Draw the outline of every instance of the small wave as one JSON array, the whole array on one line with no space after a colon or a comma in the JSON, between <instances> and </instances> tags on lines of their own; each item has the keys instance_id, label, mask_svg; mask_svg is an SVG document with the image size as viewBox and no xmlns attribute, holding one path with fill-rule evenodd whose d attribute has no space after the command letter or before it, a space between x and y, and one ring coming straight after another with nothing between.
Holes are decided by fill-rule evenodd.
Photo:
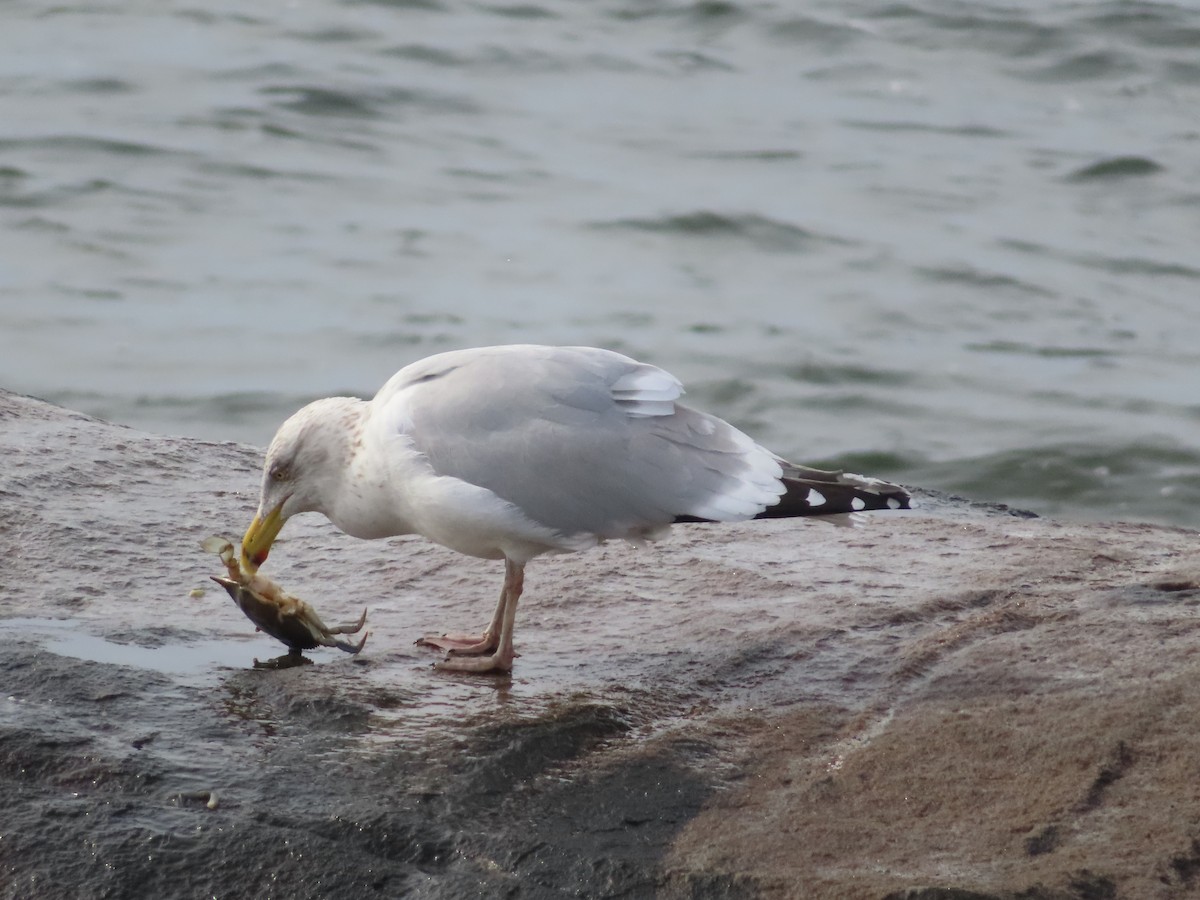
<instances>
[{"instance_id":1,"label":"small wave","mask_svg":"<svg viewBox=\"0 0 1200 900\"><path fill-rule=\"evenodd\" d=\"M555 19L559 18L558 14L547 8L536 4L516 4L512 5L498 5L481 7L483 11L500 17L523 20L548 19Z\"/></svg>"},{"instance_id":2,"label":"small wave","mask_svg":"<svg viewBox=\"0 0 1200 900\"><path fill-rule=\"evenodd\" d=\"M234 392L198 397L188 397L176 395L139 395L128 401L132 407L143 409L161 408L184 409L206 416L234 417L274 410L282 403L280 395L272 392L255 391L251 392ZM297 398L292 400L302 403L314 398Z\"/></svg>"},{"instance_id":3,"label":"small wave","mask_svg":"<svg viewBox=\"0 0 1200 900\"><path fill-rule=\"evenodd\" d=\"M848 128L894 133L911 132L974 138L1000 138L1012 136L1012 132L990 126L977 124L947 125L907 121L889 121L845 120L841 123Z\"/></svg>"},{"instance_id":4,"label":"small wave","mask_svg":"<svg viewBox=\"0 0 1200 900\"><path fill-rule=\"evenodd\" d=\"M427 44L407 44L392 45L379 51L379 55L440 67L519 73L543 74L565 72L578 73L588 69L596 71L632 73L650 71L649 67L619 56L597 52L580 55L561 56L543 49L526 46L511 46L489 45L479 47L469 54Z\"/></svg>"},{"instance_id":5,"label":"small wave","mask_svg":"<svg viewBox=\"0 0 1200 900\"><path fill-rule=\"evenodd\" d=\"M916 267L915 273L933 282L960 284L986 289L1010 289L1032 295L1045 297L1054 296L1053 292L1005 274L983 271L967 265L940 267Z\"/></svg>"},{"instance_id":6,"label":"small wave","mask_svg":"<svg viewBox=\"0 0 1200 900\"><path fill-rule=\"evenodd\" d=\"M871 188L871 192L877 196L894 199L899 202L917 209L948 213L977 210L978 199L975 195L962 191L956 191L945 185L940 185L937 190L926 187L891 185L879 185Z\"/></svg>"},{"instance_id":7,"label":"small wave","mask_svg":"<svg viewBox=\"0 0 1200 900\"><path fill-rule=\"evenodd\" d=\"M1200 64L1190 61L1172 61L1165 64L1164 71L1167 80L1172 83L1190 85L1200 84Z\"/></svg>"},{"instance_id":8,"label":"small wave","mask_svg":"<svg viewBox=\"0 0 1200 900\"><path fill-rule=\"evenodd\" d=\"M1200 279L1200 269L1179 263L1148 259L1137 257L1108 257L1092 256L1084 258L1087 264L1117 274L1131 274L1155 276L1181 277L1191 279Z\"/></svg>"},{"instance_id":9,"label":"small wave","mask_svg":"<svg viewBox=\"0 0 1200 900\"><path fill-rule=\"evenodd\" d=\"M1137 156L1119 156L1098 161L1078 169L1066 176L1066 180L1074 182L1148 175L1164 171L1165 167L1149 158Z\"/></svg>"},{"instance_id":10,"label":"small wave","mask_svg":"<svg viewBox=\"0 0 1200 900\"><path fill-rule=\"evenodd\" d=\"M810 384L829 385L852 384L878 384L894 386L911 383L915 377L913 373L854 365L808 362L785 367L781 371L786 378Z\"/></svg>"},{"instance_id":11,"label":"small wave","mask_svg":"<svg viewBox=\"0 0 1200 900\"><path fill-rule=\"evenodd\" d=\"M802 77L808 80L819 82L848 83L873 85L887 82L894 77L894 70L877 62L855 60L851 62L837 61L827 65L815 66L804 71Z\"/></svg>"},{"instance_id":12,"label":"small wave","mask_svg":"<svg viewBox=\"0 0 1200 900\"><path fill-rule=\"evenodd\" d=\"M260 64L221 70L215 73L213 77L218 80L251 83L271 79L302 78L306 70L292 64L280 62L268 62Z\"/></svg>"},{"instance_id":13,"label":"small wave","mask_svg":"<svg viewBox=\"0 0 1200 900\"><path fill-rule=\"evenodd\" d=\"M864 29L856 27L847 22L828 21L807 16L800 16L775 23L770 27L769 37L780 42L810 45L824 52L841 49L868 34Z\"/></svg>"},{"instance_id":14,"label":"small wave","mask_svg":"<svg viewBox=\"0 0 1200 900\"><path fill-rule=\"evenodd\" d=\"M283 97L276 103L280 107L306 115L375 118L381 115L376 103L367 96L326 88L307 86L276 86L259 89L261 94L273 97Z\"/></svg>"},{"instance_id":15,"label":"small wave","mask_svg":"<svg viewBox=\"0 0 1200 900\"><path fill-rule=\"evenodd\" d=\"M88 135L63 134L16 138L0 139L0 152L32 150L43 152L64 151L71 154L91 154L130 157L171 156L191 156L189 152L146 143L97 137Z\"/></svg>"},{"instance_id":16,"label":"small wave","mask_svg":"<svg viewBox=\"0 0 1200 900\"><path fill-rule=\"evenodd\" d=\"M15 192L0 192L0 207L19 208L39 208L55 206L74 199L115 190L118 186L108 179L88 179L81 181L44 190L23 193Z\"/></svg>"},{"instance_id":17,"label":"small wave","mask_svg":"<svg viewBox=\"0 0 1200 900\"><path fill-rule=\"evenodd\" d=\"M993 500L1051 515L1069 514L1096 519L1140 519L1194 526L1200 498L1200 455L1192 450L1148 440L1124 445L1061 444L1006 450L985 456L916 465L903 470L899 477L907 482L962 494L975 499Z\"/></svg>"},{"instance_id":18,"label":"small wave","mask_svg":"<svg viewBox=\"0 0 1200 900\"><path fill-rule=\"evenodd\" d=\"M592 227L600 229L628 229L703 238L734 238L746 240L765 249L795 249L814 241L841 241L795 225L756 214L729 215L705 210L651 218L628 218L607 222L593 223Z\"/></svg>"},{"instance_id":19,"label":"small wave","mask_svg":"<svg viewBox=\"0 0 1200 900\"><path fill-rule=\"evenodd\" d=\"M1128 54L1112 50L1104 50L1077 54L1041 67L1014 74L1031 81L1060 83L1065 82L1090 81L1108 78L1125 77L1141 71L1141 67L1133 57Z\"/></svg>"},{"instance_id":20,"label":"small wave","mask_svg":"<svg viewBox=\"0 0 1200 900\"><path fill-rule=\"evenodd\" d=\"M194 167L196 171L222 176L248 179L256 181L281 180L293 180L306 183L327 183L336 180L331 176L321 173L305 171L288 171L244 163L232 163L220 161L204 161Z\"/></svg>"},{"instance_id":21,"label":"small wave","mask_svg":"<svg viewBox=\"0 0 1200 900\"><path fill-rule=\"evenodd\" d=\"M806 398L798 403L798 408L812 410L826 411L840 417L855 415L867 417L881 416L892 417L907 416L917 418L927 413L926 407L922 406L897 402L882 394L874 394L840 391L836 392L822 391L820 394Z\"/></svg>"},{"instance_id":22,"label":"small wave","mask_svg":"<svg viewBox=\"0 0 1200 900\"><path fill-rule=\"evenodd\" d=\"M1200 27L1197 27L1193 8L1164 3L1139 3L1119 4L1101 4L1102 13L1085 14L1072 26L1080 30L1101 34L1124 42L1132 40L1146 47L1159 51L1165 48L1200 49Z\"/></svg>"},{"instance_id":23,"label":"small wave","mask_svg":"<svg viewBox=\"0 0 1200 900\"><path fill-rule=\"evenodd\" d=\"M445 5L437 0L347 0L347 5L362 5L379 6L397 9L410 9L432 11L446 11Z\"/></svg>"},{"instance_id":24,"label":"small wave","mask_svg":"<svg viewBox=\"0 0 1200 900\"><path fill-rule=\"evenodd\" d=\"M1040 346L1020 342L996 340L987 342L966 344L966 349L976 352L995 353L1034 356L1044 358L1106 358L1118 355L1115 351L1105 348L1081 347L1067 347L1050 345Z\"/></svg>"},{"instance_id":25,"label":"small wave","mask_svg":"<svg viewBox=\"0 0 1200 900\"><path fill-rule=\"evenodd\" d=\"M81 79L64 82L63 85L68 91L95 94L114 94L131 93L137 90L132 83L121 79L108 77L99 77L97 78Z\"/></svg>"},{"instance_id":26,"label":"small wave","mask_svg":"<svg viewBox=\"0 0 1200 900\"><path fill-rule=\"evenodd\" d=\"M268 20L238 11L215 11L197 8L179 10L171 15L187 22L199 24L205 26L218 27L225 25L245 26L252 28L264 28L271 24Z\"/></svg>"},{"instance_id":27,"label":"small wave","mask_svg":"<svg viewBox=\"0 0 1200 900\"><path fill-rule=\"evenodd\" d=\"M698 152L691 154L693 158L702 159L737 161L756 161L769 162L798 160L804 158L804 154L798 150L786 149L762 149L757 150Z\"/></svg>"},{"instance_id":28,"label":"small wave","mask_svg":"<svg viewBox=\"0 0 1200 900\"><path fill-rule=\"evenodd\" d=\"M364 347L374 349L403 348L424 345L438 346L448 344L452 341L452 336L447 333L435 333L431 334L405 329L403 330L377 331L361 337L358 342Z\"/></svg>"},{"instance_id":29,"label":"small wave","mask_svg":"<svg viewBox=\"0 0 1200 900\"><path fill-rule=\"evenodd\" d=\"M708 70L713 71L736 72L737 68L709 53L703 53L691 50L665 50L655 53L656 57L669 63L677 69L686 72L692 72Z\"/></svg>"},{"instance_id":30,"label":"small wave","mask_svg":"<svg viewBox=\"0 0 1200 900\"><path fill-rule=\"evenodd\" d=\"M804 460L806 465L829 470L839 470L857 473L870 473L874 476L897 480L903 480L901 473L913 471L925 464L926 460L886 451L865 451L841 454L821 459ZM909 484L918 484L918 481L904 481Z\"/></svg>"},{"instance_id":31,"label":"small wave","mask_svg":"<svg viewBox=\"0 0 1200 900\"><path fill-rule=\"evenodd\" d=\"M1036 21L1031 14L1016 7L987 6L976 4L944 4L936 8L922 9L909 4L898 3L886 6L877 14L877 18L889 21L889 32L893 21L912 20L915 28L905 29L915 42L946 44L941 32L957 47L967 46L1015 57L1029 56L1053 47L1062 47L1070 39L1067 30L1058 25Z\"/></svg>"},{"instance_id":32,"label":"small wave","mask_svg":"<svg viewBox=\"0 0 1200 900\"><path fill-rule=\"evenodd\" d=\"M40 215L33 215L18 221L11 226L15 230L37 232L48 234L68 234L71 230L70 226L58 221L53 220ZM2 197L0 197L0 206L5 205Z\"/></svg>"},{"instance_id":33,"label":"small wave","mask_svg":"<svg viewBox=\"0 0 1200 900\"><path fill-rule=\"evenodd\" d=\"M579 72L589 67L599 71L627 72L644 71L644 67L622 58L598 53L579 58L563 57L545 50L528 47L515 47L489 46L480 49L472 58L463 57L460 64L480 69L505 72L542 74L565 72Z\"/></svg>"},{"instance_id":34,"label":"small wave","mask_svg":"<svg viewBox=\"0 0 1200 900\"><path fill-rule=\"evenodd\" d=\"M294 32L291 36L316 43L333 44L353 43L377 37L377 33L369 30L352 28L341 26L329 26L308 31L300 32Z\"/></svg>"},{"instance_id":35,"label":"small wave","mask_svg":"<svg viewBox=\"0 0 1200 900\"><path fill-rule=\"evenodd\" d=\"M1128 274L1177 277L1200 279L1200 269L1179 263L1135 257L1111 257L1094 254L1071 253L1062 251L1031 241L1010 238L998 240L998 244L1004 248L1047 258L1063 260L1090 268L1099 269L1116 274Z\"/></svg>"},{"instance_id":36,"label":"small wave","mask_svg":"<svg viewBox=\"0 0 1200 900\"><path fill-rule=\"evenodd\" d=\"M639 4L635 6L627 6L610 13L613 18L624 20L638 20L652 18L669 18L682 19L700 24L713 23L724 23L734 20L740 20L746 16L745 10L737 4L726 0L700 0L689 4L675 5Z\"/></svg>"},{"instance_id":37,"label":"small wave","mask_svg":"<svg viewBox=\"0 0 1200 900\"><path fill-rule=\"evenodd\" d=\"M448 67L461 67L467 65L468 60L461 55L442 48L423 44L404 44L389 47L379 52L382 56L390 56L422 63Z\"/></svg>"},{"instance_id":38,"label":"small wave","mask_svg":"<svg viewBox=\"0 0 1200 900\"><path fill-rule=\"evenodd\" d=\"M728 408L741 401L761 393L761 386L741 378L724 378L696 383L690 386L689 391L698 401L699 407L714 406Z\"/></svg>"},{"instance_id":39,"label":"small wave","mask_svg":"<svg viewBox=\"0 0 1200 900\"><path fill-rule=\"evenodd\" d=\"M350 90L306 85L278 85L260 88L259 93L265 96L283 98L276 101L276 106L308 116L351 118L381 118L387 108L399 106L416 106L439 112L475 112L475 106L464 98L399 88Z\"/></svg>"}]
</instances>

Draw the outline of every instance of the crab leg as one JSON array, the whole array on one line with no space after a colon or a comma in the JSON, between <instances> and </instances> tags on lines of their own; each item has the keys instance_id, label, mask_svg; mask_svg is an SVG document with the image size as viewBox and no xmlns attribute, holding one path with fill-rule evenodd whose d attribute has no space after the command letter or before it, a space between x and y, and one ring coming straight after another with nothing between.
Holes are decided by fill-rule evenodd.
<instances>
[{"instance_id":1,"label":"crab leg","mask_svg":"<svg viewBox=\"0 0 1200 900\"><path fill-rule=\"evenodd\" d=\"M319 641L321 645L338 649L353 654L359 653L363 648L369 635L365 633L356 644L350 641L337 639L332 637L327 637Z\"/></svg>"},{"instance_id":2,"label":"crab leg","mask_svg":"<svg viewBox=\"0 0 1200 900\"><path fill-rule=\"evenodd\" d=\"M350 634L357 633L365 624L367 616L367 611L365 607L360 617L354 624L342 624L327 629L328 633L333 634Z\"/></svg>"}]
</instances>

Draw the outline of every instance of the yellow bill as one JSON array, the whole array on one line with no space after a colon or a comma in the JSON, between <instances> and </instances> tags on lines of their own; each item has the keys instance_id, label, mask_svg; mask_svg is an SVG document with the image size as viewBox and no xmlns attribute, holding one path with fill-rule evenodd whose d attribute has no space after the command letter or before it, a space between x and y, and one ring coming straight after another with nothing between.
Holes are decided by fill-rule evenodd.
<instances>
[{"instance_id":1,"label":"yellow bill","mask_svg":"<svg viewBox=\"0 0 1200 900\"><path fill-rule=\"evenodd\" d=\"M242 540L242 566L252 573L266 561L271 547L285 521L281 513L282 505L272 508L265 516L256 515Z\"/></svg>"}]
</instances>

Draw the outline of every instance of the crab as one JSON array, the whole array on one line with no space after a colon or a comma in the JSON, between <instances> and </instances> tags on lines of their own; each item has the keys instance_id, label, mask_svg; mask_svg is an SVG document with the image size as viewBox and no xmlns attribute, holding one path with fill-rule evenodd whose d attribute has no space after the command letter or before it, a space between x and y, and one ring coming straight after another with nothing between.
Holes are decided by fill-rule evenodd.
<instances>
[{"instance_id":1,"label":"crab","mask_svg":"<svg viewBox=\"0 0 1200 900\"><path fill-rule=\"evenodd\" d=\"M282 642L290 649L288 655L266 666L255 661L257 667L278 667L302 662L301 651L321 646L336 648L355 655L362 650L367 638L366 634L356 643L335 636L358 633L365 625L367 613L366 608L356 622L328 627L305 601L291 595L270 579L253 571L247 571L236 556L233 543L227 539L213 536L203 541L201 546L205 551L218 554L228 573L228 577L210 576L225 589L237 606L260 630Z\"/></svg>"}]
</instances>

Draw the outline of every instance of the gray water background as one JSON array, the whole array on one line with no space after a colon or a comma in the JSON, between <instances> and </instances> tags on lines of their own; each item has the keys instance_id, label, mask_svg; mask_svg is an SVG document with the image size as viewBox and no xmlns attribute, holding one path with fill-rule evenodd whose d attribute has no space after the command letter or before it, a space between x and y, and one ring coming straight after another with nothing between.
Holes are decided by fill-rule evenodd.
<instances>
[{"instance_id":1,"label":"gray water background","mask_svg":"<svg viewBox=\"0 0 1200 900\"><path fill-rule=\"evenodd\" d=\"M0 386L151 431L265 445L279 422L308 399L341 392L369 396L401 365L444 348L524 341L605 345L663 366L686 381L690 402L728 418L780 453L1075 518L1133 518L1195 527L1200 519L1200 5L1100 2L594 2L140 2L38 3L16 0L0 8Z\"/></svg>"}]
</instances>

